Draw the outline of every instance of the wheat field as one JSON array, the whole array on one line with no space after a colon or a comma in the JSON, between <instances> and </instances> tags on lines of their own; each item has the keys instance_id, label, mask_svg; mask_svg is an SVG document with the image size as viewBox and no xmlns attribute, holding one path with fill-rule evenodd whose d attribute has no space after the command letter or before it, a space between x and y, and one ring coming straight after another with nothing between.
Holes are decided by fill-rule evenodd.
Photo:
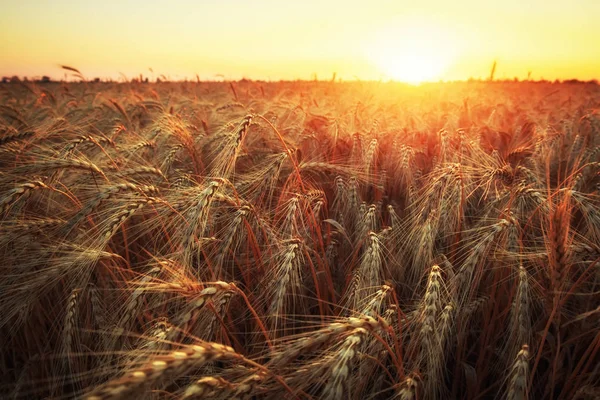
<instances>
[{"instance_id":1,"label":"wheat field","mask_svg":"<svg viewBox=\"0 0 600 400\"><path fill-rule=\"evenodd\" d=\"M417 86L371 82L236 82L93 83L10 83L0 85L0 398L107 399L600 399L600 86L591 83L505 82L434 83Z\"/></svg>"}]
</instances>

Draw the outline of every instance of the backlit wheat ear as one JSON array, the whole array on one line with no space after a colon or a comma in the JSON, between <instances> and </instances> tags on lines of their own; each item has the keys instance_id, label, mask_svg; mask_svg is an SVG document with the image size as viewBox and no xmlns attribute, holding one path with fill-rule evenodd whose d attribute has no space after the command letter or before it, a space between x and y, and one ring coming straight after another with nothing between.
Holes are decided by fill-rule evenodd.
<instances>
[{"instance_id":1,"label":"backlit wheat ear","mask_svg":"<svg viewBox=\"0 0 600 400\"><path fill-rule=\"evenodd\" d=\"M93 213L102 203L128 192L144 194L158 194L160 190L158 187L151 185L146 185L140 186L130 183L123 183L107 187L101 191L84 205L79 212L69 219L69 220L62 229L62 232L66 235L80 222L85 218Z\"/></svg>"},{"instance_id":2,"label":"backlit wheat ear","mask_svg":"<svg viewBox=\"0 0 600 400\"><path fill-rule=\"evenodd\" d=\"M214 196L222 185L217 181L211 181L203 190L196 194L193 200L193 205L187 211L184 216L187 226L184 227L182 231L183 261L187 266L191 267L196 254L196 241L204 236L208 222L210 207Z\"/></svg>"},{"instance_id":3,"label":"backlit wheat ear","mask_svg":"<svg viewBox=\"0 0 600 400\"><path fill-rule=\"evenodd\" d=\"M36 163L15 168L12 172L15 176L31 174L37 174L51 170L73 169L78 170L86 170L95 173L105 178L103 171L96 165L90 162L71 158L72 159L54 159L43 162Z\"/></svg>"},{"instance_id":4,"label":"backlit wheat ear","mask_svg":"<svg viewBox=\"0 0 600 400\"><path fill-rule=\"evenodd\" d=\"M322 399L343 399L346 394L350 393L350 389L347 385L353 363L363 341L368 332L363 328L356 328L346 338L338 351L333 355L334 361L331 367L330 376L323 390Z\"/></svg>"},{"instance_id":5,"label":"backlit wheat ear","mask_svg":"<svg viewBox=\"0 0 600 400\"><path fill-rule=\"evenodd\" d=\"M100 149L103 150L103 145L115 147L115 143L111 140L105 137L94 137L90 135L84 135L75 140L71 142L65 147L61 153L61 155L66 156L71 154L75 149L79 149L84 146L87 148L86 144L91 144L96 146Z\"/></svg>"},{"instance_id":6,"label":"backlit wheat ear","mask_svg":"<svg viewBox=\"0 0 600 400\"><path fill-rule=\"evenodd\" d=\"M156 148L157 145L155 141L142 141L132 146L127 150L127 151L129 155L131 155L137 152L141 149L148 148Z\"/></svg>"},{"instance_id":7,"label":"backlit wheat ear","mask_svg":"<svg viewBox=\"0 0 600 400\"><path fill-rule=\"evenodd\" d=\"M365 237L369 232L373 231L373 232L378 230L377 210L375 205L370 205L368 208L366 213L364 214L359 223L359 232L358 237Z\"/></svg>"},{"instance_id":8,"label":"backlit wheat ear","mask_svg":"<svg viewBox=\"0 0 600 400\"><path fill-rule=\"evenodd\" d=\"M346 205L344 212L343 218L347 225L347 228L349 231L357 234L357 228L358 222L364 213L360 213L360 209L361 197L359 191L359 184L356 177L350 177L348 184L348 188L346 191L347 194Z\"/></svg>"},{"instance_id":9,"label":"backlit wheat ear","mask_svg":"<svg viewBox=\"0 0 600 400\"><path fill-rule=\"evenodd\" d=\"M151 176L155 176L160 178L166 181L167 179L163 173L160 169L154 167L144 166L138 166L136 167L119 171L117 175L124 177L128 177Z\"/></svg>"},{"instance_id":10,"label":"backlit wheat ear","mask_svg":"<svg viewBox=\"0 0 600 400\"><path fill-rule=\"evenodd\" d=\"M567 193L573 201L574 207L580 211L586 223L586 236L594 238L595 243L596 242L600 241L600 212L596 204L594 195L590 195L575 191L570 189Z\"/></svg>"},{"instance_id":11,"label":"backlit wheat ear","mask_svg":"<svg viewBox=\"0 0 600 400\"><path fill-rule=\"evenodd\" d=\"M123 223L139 210L146 206L157 202L157 199L149 197L148 198L137 200L128 204L117 212L107 223L104 229L101 233L100 238L106 243L123 224Z\"/></svg>"},{"instance_id":12,"label":"backlit wheat ear","mask_svg":"<svg viewBox=\"0 0 600 400\"><path fill-rule=\"evenodd\" d=\"M33 191L41 189L48 189L47 185L40 181L33 181L18 185L17 187L9 191L4 195L0 199L0 215L1 215L8 211L11 205L20 198L27 195Z\"/></svg>"},{"instance_id":13,"label":"backlit wheat ear","mask_svg":"<svg viewBox=\"0 0 600 400\"><path fill-rule=\"evenodd\" d=\"M203 289L196 295L192 296L175 316L172 320L173 325L178 328L170 331L167 337L170 341L183 340L183 335L202 336L212 336L218 319L223 317L223 313L235 288L232 284L219 281L210 286ZM213 308L205 312L206 306L211 301Z\"/></svg>"},{"instance_id":14,"label":"backlit wheat ear","mask_svg":"<svg viewBox=\"0 0 600 400\"><path fill-rule=\"evenodd\" d=\"M313 209L312 211L314 216L319 219L322 220L322 214L325 208L326 208L324 200L317 200L314 204Z\"/></svg>"},{"instance_id":15,"label":"backlit wheat ear","mask_svg":"<svg viewBox=\"0 0 600 400\"><path fill-rule=\"evenodd\" d=\"M358 133L356 133L352 135L352 144L351 153L350 157L352 162L354 165L358 165L362 161L363 155L363 151L361 139L361 135Z\"/></svg>"},{"instance_id":16,"label":"backlit wheat ear","mask_svg":"<svg viewBox=\"0 0 600 400\"><path fill-rule=\"evenodd\" d=\"M148 360L138 368L126 373L121 377L108 382L82 397L88 400L113 399L120 399L143 395L146 390L168 377L181 375L210 361L226 358L242 361L243 357L238 354L231 348L217 343L201 342L194 345L185 347L179 350L173 351L165 355L157 356Z\"/></svg>"},{"instance_id":17,"label":"backlit wheat ear","mask_svg":"<svg viewBox=\"0 0 600 400\"><path fill-rule=\"evenodd\" d=\"M183 189L191 186L195 183L190 171L185 172L180 170L176 170L173 175L174 175L174 179L172 181L172 186L176 189Z\"/></svg>"},{"instance_id":18,"label":"backlit wheat ear","mask_svg":"<svg viewBox=\"0 0 600 400\"><path fill-rule=\"evenodd\" d=\"M548 213L548 207L546 197L541 191L530 187L524 183L519 183L516 193L515 209L518 215L524 220L530 217L533 213L537 211L543 214Z\"/></svg>"},{"instance_id":19,"label":"backlit wheat ear","mask_svg":"<svg viewBox=\"0 0 600 400\"><path fill-rule=\"evenodd\" d=\"M269 296L268 301L270 305L268 309L268 313L271 321L271 327L276 333L284 324L284 320L285 316L295 313L297 307L301 306L302 302L297 300L301 293L302 272L305 262L301 249L302 243L297 240L291 240L284 248L277 257L268 276L270 276L269 285Z\"/></svg>"},{"instance_id":20,"label":"backlit wheat ear","mask_svg":"<svg viewBox=\"0 0 600 400\"><path fill-rule=\"evenodd\" d=\"M447 304L444 308L441 314L440 319L440 329L436 331L438 341L440 345L441 350L445 353L451 342L455 333L455 308L453 304ZM445 354L439 356L444 358Z\"/></svg>"},{"instance_id":21,"label":"backlit wheat ear","mask_svg":"<svg viewBox=\"0 0 600 400\"><path fill-rule=\"evenodd\" d=\"M107 328L106 310L99 288L95 284L91 283L88 286L89 300L91 304L92 313L93 317L93 328L99 331Z\"/></svg>"},{"instance_id":22,"label":"backlit wheat ear","mask_svg":"<svg viewBox=\"0 0 600 400\"><path fill-rule=\"evenodd\" d=\"M19 237L35 233L52 231L56 228L64 224L64 220L57 218L42 218L44 219L23 220L25 219L13 220L4 220L0 227L0 247L8 243L16 241Z\"/></svg>"},{"instance_id":23,"label":"backlit wheat ear","mask_svg":"<svg viewBox=\"0 0 600 400\"><path fill-rule=\"evenodd\" d=\"M263 202L268 206L272 204L277 190L277 184L284 169L284 165L289 161L289 153L284 152L274 155L272 162L270 159L266 167L267 168L257 171L261 175L257 185L255 179L249 180L248 185L250 186L254 185L255 194L249 194L250 198L254 198ZM249 179L252 175L248 174Z\"/></svg>"},{"instance_id":24,"label":"backlit wheat ear","mask_svg":"<svg viewBox=\"0 0 600 400\"><path fill-rule=\"evenodd\" d=\"M422 222L410 234L408 241L414 241L414 256L412 268L408 271L407 278L409 282L414 282L433 260L435 248L435 241L439 225L440 209L434 208L427 213L421 214Z\"/></svg>"},{"instance_id":25,"label":"backlit wheat ear","mask_svg":"<svg viewBox=\"0 0 600 400\"><path fill-rule=\"evenodd\" d=\"M180 143L172 147L167 154L162 164L161 165L161 170L163 174L168 175L169 172L171 167L175 160L179 151L186 147L184 145Z\"/></svg>"},{"instance_id":26,"label":"backlit wheat ear","mask_svg":"<svg viewBox=\"0 0 600 400\"><path fill-rule=\"evenodd\" d=\"M135 365L140 363L148 356L157 354L162 350L168 348L167 339L173 329L177 329L170 324L166 317L162 317L152 324L150 328L139 338L135 344L135 352L132 353L133 357L127 363Z\"/></svg>"},{"instance_id":27,"label":"backlit wheat ear","mask_svg":"<svg viewBox=\"0 0 600 400\"><path fill-rule=\"evenodd\" d=\"M362 299L366 298L375 292L377 288L381 286L384 280L385 273L380 237L375 232L369 232L365 239L364 252L359 265L352 274L352 277L346 290L344 304L351 309L361 309Z\"/></svg>"},{"instance_id":28,"label":"backlit wheat ear","mask_svg":"<svg viewBox=\"0 0 600 400\"><path fill-rule=\"evenodd\" d=\"M0 137L0 146L5 146L5 145L23 140L35 135L35 132L30 130L18 131L14 131L10 132L7 134L2 135L2 137Z\"/></svg>"},{"instance_id":29,"label":"backlit wheat ear","mask_svg":"<svg viewBox=\"0 0 600 400\"><path fill-rule=\"evenodd\" d=\"M209 376L201 378L187 387L184 391L182 397L184 399L200 399L208 397L225 398L246 399L264 378L264 373L257 373L249 376L238 382L234 382L228 381L220 377L211 377Z\"/></svg>"},{"instance_id":30,"label":"backlit wheat ear","mask_svg":"<svg viewBox=\"0 0 600 400\"><path fill-rule=\"evenodd\" d=\"M481 272L478 268L483 257L489 251L491 246L495 239L511 225L511 222L505 219L503 219L498 222L488 227L484 228L483 233L484 235L470 253L457 273L455 281L456 291L461 306L467 303L474 289L473 285L478 284Z\"/></svg>"},{"instance_id":31,"label":"backlit wheat ear","mask_svg":"<svg viewBox=\"0 0 600 400\"><path fill-rule=\"evenodd\" d=\"M595 146L595 147L587 149L583 157L582 156L582 161L587 161L591 162L596 160L598 155L599 153L600 155L600 146Z\"/></svg>"},{"instance_id":32,"label":"backlit wheat ear","mask_svg":"<svg viewBox=\"0 0 600 400\"><path fill-rule=\"evenodd\" d=\"M409 204L412 198L410 189L415 183L416 177L413 173L414 169L411 165L414 156L414 152L412 148L401 144L400 149L401 156L398 168L398 182L400 194L405 204Z\"/></svg>"},{"instance_id":33,"label":"backlit wheat ear","mask_svg":"<svg viewBox=\"0 0 600 400\"><path fill-rule=\"evenodd\" d=\"M375 165L376 161L376 154L378 146L378 142L377 139L372 139L367 148L365 154L364 158L365 172L368 173L372 172L372 166Z\"/></svg>"},{"instance_id":34,"label":"backlit wheat ear","mask_svg":"<svg viewBox=\"0 0 600 400\"><path fill-rule=\"evenodd\" d=\"M213 397L219 393L227 390L233 385L222 378L208 377L203 377L186 388L181 398L184 399L199 399L209 397Z\"/></svg>"},{"instance_id":35,"label":"backlit wheat ear","mask_svg":"<svg viewBox=\"0 0 600 400\"><path fill-rule=\"evenodd\" d=\"M218 153L214 155L210 176L218 176L229 179L234 169L237 157L239 153L241 145L247 133L253 118L253 115L248 115L242 119L235 131L224 136L218 150Z\"/></svg>"},{"instance_id":36,"label":"backlit wheat ear","mask_svg":"<svg viewBox=\"0 0 600 400\"><path fill-rule=\"evenodd\" d=\"M143 275L138 281L133 283L134 289L125 304L125 309L124 309L118 324L118 329L121 331L128 329L130 324L134 321L135 317L139 313L144 297L144 295L148 290L147 284L156 278L161 273L161 266L156 266Z\"/></svg>"},{"instance_id":37,"label":"backlit wheat ear","mask_svg":"<svg viewBox=\"0 0 600 400\"><path fill-rule=\"evenodd\" d=\"M387 209L390 217L390 226L393 228L400 228L402 224L401 219L392 205L388 205Z\"/></svg>"},{"instance_id":38,"label":"backlit wheat ear","mask_svg":"<svg viewBox=\"0 0 600 400\"><path fill-rule=\"evenodd\" d=\"M403 400L413 400L417 398L418 390L418 385L417 381L412 378L407 377L399 386L394 395L394 399Z\"/></svg>"},{"instance_id":39,"label":"backlit wheat ear","mask_svg":"<svg viewBox=\"0 0 600 400\"><path fill-rule=\"evenodd\" d=\"M240 381L235 383L233 387L233 398L247 399L251 396L253 391L258 388L260 384L265 378L266 373L262 372L258 372L260 373L255 373L245 378Z\"/></svg>"},{"instance_id":40,"label":"backlit wheat ear","mask_svg":"<svg viewBox=\"0 0 600 400\"><path fill-rule=\"evenodd\" d=\"M117 315L116 324L111 334L104 337L106 342L105 348L110 349L116 349L120 347L123 341L124 335L130 332L135 322L135 320L140 314L144 299L149 287L150 282L156 278L160 274L161 270L160 265L151 269L138 280L132 284L134 288L126 302L121 312ZM112 354L107 354L105 363L109 363L112 358ZM102 326L101 329L105 330L107 327Z\"/></svg>"},{"instance_id":41,"label":"backlit wheat ear","mask_svg":"<svg viewBox=\"0 0 600 400\"><path fill-rule=\"evenodd\" d=\"M299 219L300 207L300 196L295 196L290 199L286 205L286 210L284 219L281 225L281 236L286 239L290 239L296 236L300 235Z\"/></svg>"},{"instance_id":42,"label":"backlit wheat ear","mask_svg":"<svg viewBox=\"0 0 600 400\"><path fill-rule=\"evenodd\" d=\"M221 279L224 273L223 271L226 261L230 259L232 254L236 254L236 249L238 248L243 237L243 222L247 220L251 212L251 208L248 206L241 206L235 213L233 219L229 225L225 234L214 264L214 273L216 279Z\"/></svg>"},{"instance_id":43,"label":"backlit wheat ear","mask_svg":"<svg viewBox=\"0 0 600 400\"><path fill-rule=\"evenodd\" d=\"M507 399L512 400L525 400L529 398L527 390L527 386L529 375L529 346L525 344L518 353L514 362L512 369L510 373Z\"/></svg>"},{"instance_id":44,"label":"backlit wheat ear","mask_svg":"<svg viewBox=\"0 0 600 400\"><path fill-rule=\"evenodd\" d=\"M511 306L511 315L509 329L509 343L515 343L508 346L508 350L513 354L517 352L522 343L530 343L531 339L531 297L529 279L526 269L522 266L519 267L517 286L517 290Z\"/></svg>"},{"instance_id":45,"label":"backlit wheat ear","mask_svg":"<svg viewBox=\"0 0 600 400\"><path fill-rule=\"evenodd\" d=\"M549 216L549 224L547 236L548 259L550 264L549 275L555 298L560 296L571 266L570 259L570 242L571 238L569 201L570 197L568 195Z\"/></svg>"},{"instance_id":46,"label":"backlit wheat ear","mask_svg":"<svg viewBox=\"0 0 600 400\"><path fill-rule=\"evenodd\" d=\"M421 344L420 351L423 368L425 372L425 396L428 398L437 398L441 395L440 390L440 382L444 380L443 372L444 346L445 339L439 335L438 329L439 329L438 323L442 308L444 284L441 273L441 269L438 265L434 265L431 269L428 279L426 291L419 307L420 317L420 325L418 336Z\"/></svg>"},{"instance_id":47,"label":"backlit wheat ear","mask_svg":"<svg viewBox=\"0 0 600 400\"><path fill-rule=\"evenodd\" d=\"M345 334L359 328L363 328L369 330L379 330L387 328L387 324L382 320L377 320L371 317L351 317L329 324L318 330L305 335L304 336L285 344L282 348L275 351L271 360L269 361L268 366L277 367L286 365L307 351L313 351L320 348L333 340L340 335Z\"/></svg>"},{"instance_id":48,"label":"backlit wheat ear","mask_svg":"<svg viewBox=\"0 0 600 400\"><path fill-rule=\"evenodd\" d=\"M600 162L595 161L584 165L580 170L573 178L571 185L572 189L576 191L583 191L586 185L587 181L592 180L600 169Z\"/></svg>"},{"instance_id":49,"label":"backlit wheat ear","mask_svg":"<svg viewBox=\"0 0 600 400\"><path fill-rule=\"evenodd\" d=\"M340 218L346 213L347 203L346 205L348 196L346 184L342 176L336 176L334 183L334 199L332 205L332 209L335 213L335 215L343 224L343 219Z\"/></svg>"},{"instance_id":50,"label":"backlit wheat ear","mask_svg":"<svg viewBox=\"0 0 600 400\"><path fill-rule=\"evenodd\" d=\"M369 332L366 328L357 328L350 332L341 344L332 350L332 354L328 355L322 363L323 377L327 379L320 397L327 399L340 399L349 396L357 396L360 392L355 386L362 377L354 371L357 366L362 374L368 372L362 369L364 363L360 363L360 356L366 354L374 357L378 354L376 350L380 349L381 345ZM381 320L388 324L391 318L388 310L384 313L384 303L390 295L391 290L390 286L385 285L376 292L372 299L362 310L362 315L378 317L380 313L385 315Z\"/></svg>"},{"instance_id":51,"label":"backlit wheat ear","mask_svg":"<svg viewBox=\"0 0 600 400\"><path fill-rule=\"evenodd\" d=\"M218 340L224 340L217 333L223 322L226 318L226 314L232 297L236 292L236 288L232 283L220 282L215 282L212 288L207 288L202 291L209 305L197 310L197 314L193 316L193 325L189 321L186 325L185 332L190 333L194 337L209 341Z\"/></svg>"},{"instance_id":52,"label":"backlit wheat ear","mask_svg":"<svg viewBox=\"0 0 600 400\"><path fill-rule=\"evenodd\" d=\"M373 296L371 300L367 303L361 311L361 314L369 316L376 318L380 315L382 315L387 308L387 302L392 292L392 287L387 285L383 285Z\"/></svg>"},{"instance_id":53,"label":"backlit wheat ear","mask_svg":"<svg viewBox=\"0 0 600 400\"><path fill-rule=\"evenodd\" d=\"M63 347L63 355L65 358L65 364L69 366L74 358L73 355L75 352L75 341L78 319L78 312L80 289L74 289L71 294L68 300L64 323L62 349Z\"/></svg>"}]
</instances>

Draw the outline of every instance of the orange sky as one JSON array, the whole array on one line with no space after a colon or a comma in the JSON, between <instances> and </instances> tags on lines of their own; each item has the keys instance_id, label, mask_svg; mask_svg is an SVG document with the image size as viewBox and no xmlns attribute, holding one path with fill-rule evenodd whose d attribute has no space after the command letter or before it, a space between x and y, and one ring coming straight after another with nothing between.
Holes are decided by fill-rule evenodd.
<instances>
[{"instance_id":1,"label":"orange sky","mask_svg":"<svg viewBox=\"0 0 600 400\"><path fill-rule=\"evenodd\" d=\"M343 79L392 79L413 81L486 77L493 61L498 59L497 78L525 78L530 70L534 79L600 79L600 0L508 0L500 1L470 0L369 1L313 0L295 1L271 0L217 1L195 0L134 0L91 2L83 0L24 0L6 2L0 15L0 75L15 75L64 77L59 64L78 67L87 78L146 75L152 78L163 74L173 79L194 78L197 73L204 79L213 79L219 73L230 79L245 77L260 79L310 79L315 72L319 78L329 79L334 71Z\"/></svg>"}]
</instances>

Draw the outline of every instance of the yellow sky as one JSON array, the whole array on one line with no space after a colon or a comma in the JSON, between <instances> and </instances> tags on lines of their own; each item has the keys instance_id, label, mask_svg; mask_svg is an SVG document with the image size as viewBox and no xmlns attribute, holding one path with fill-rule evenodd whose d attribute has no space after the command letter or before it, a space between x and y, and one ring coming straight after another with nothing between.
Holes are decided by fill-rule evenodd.
<instances>
[{"instance_id":1,"label":"yellow sky","mask_svg":"<svg viewBox=\"0 0 600 400\"><path fill-rule=\"evenodd\" d=\"M315 72L319 78L328 79L334 71L342 78L418 80L459 79L488 76L493 59L498 61L496 76L500 78L525 77L530 70L534 79L595 79L600 78L600 0L512 0L496 1L474 0L379 0L362 1L320 0L287 1L281 0L208 1L204 0L132 0L91 2L83 0L23 0L6 2L0 15L0 75L51 76L57 78L64 76L58 65L63 64L78 67L87 78L143 75L153 77L163 74L173 79L192 78L197 74L206 80L221 74L230 79L248 78L265 79L310 79Z\"/></svg>"}]
</instances>

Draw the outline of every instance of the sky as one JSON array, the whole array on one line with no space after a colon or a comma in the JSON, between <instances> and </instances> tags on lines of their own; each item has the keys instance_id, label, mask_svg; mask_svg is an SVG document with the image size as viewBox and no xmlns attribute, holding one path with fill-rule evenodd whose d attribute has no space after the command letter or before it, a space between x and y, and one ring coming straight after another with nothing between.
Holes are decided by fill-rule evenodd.
<instances>
[{"instance_id":1,"label":"sky","mask_svg":"<svg viewBox=\"0 0 600 400\"><path fill-rule=\"evenodd\" d=\"M0 76L49 76L62 79L65 73L60 64L78 68L86 78L131 78L140 74L151 79L164 75L171 79L215 79L221 77L228 79L330 79L334 72L342 79L391 79L415 82L426 80L449 80L488 77L493 61L497 60L496 77L525 79L531 71L532 79L600 79L600 0L511 0L497 1L475 0L360 0L311 0L295 1L273 0L106 0L102 1L70 0L5 0L0 15Z\"/></svg>"}]
</instances>

